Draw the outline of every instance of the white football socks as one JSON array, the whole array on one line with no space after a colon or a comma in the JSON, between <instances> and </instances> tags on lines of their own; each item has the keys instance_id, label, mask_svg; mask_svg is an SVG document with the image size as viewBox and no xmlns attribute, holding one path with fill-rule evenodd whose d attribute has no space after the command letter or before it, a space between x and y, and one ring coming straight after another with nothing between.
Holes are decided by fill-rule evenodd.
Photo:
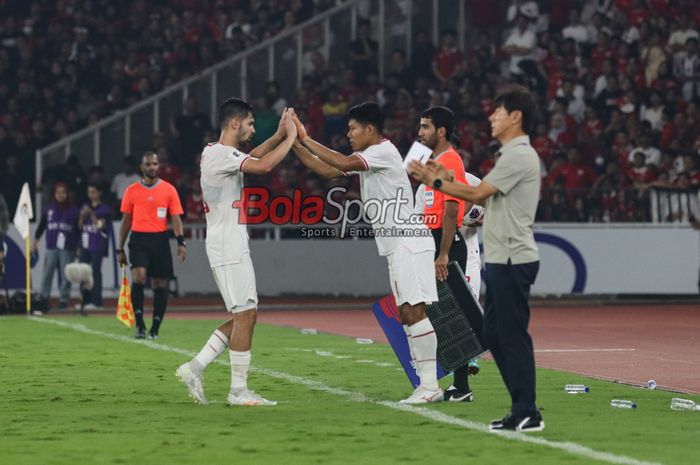
<instances>
[{"instance_id":1,"label":"white football socks","mask_svg":"<svg viewBox=\"0 0 700 465\"><path fill-rule=\"evenodd\" d=\"M197 355L191 360L190 365L192 371L201 376L204 369L220 355L225 352L228 347L228 339L222 332L217 329L213 333Z\"/></svg>"},{"instance_id":2,"label":"white football socks","mask_svg":"<svg viewBox=\"0 0 700 465\"><path fill-rule=\"evenodd\" d=\"M434 329L429 319L427 317L408 328L409 342L411 349L412 356L414 357L416 369L421 381L421 386L430 390L439 390L436 371L436 361L437 339Z\"/></svg>"},{"instance_id":3,"label":"white football socks","mask_svg":"<svg viewBox=\"0 0 700 465\"><path fill-rule=\"evenodd\" d=\"M250 350L246 351L237 351L229 350L230 357L231 369L231 392L240 392L247 389L247 380L251 359L251 354Z\"/></svg>"}]
</instances>

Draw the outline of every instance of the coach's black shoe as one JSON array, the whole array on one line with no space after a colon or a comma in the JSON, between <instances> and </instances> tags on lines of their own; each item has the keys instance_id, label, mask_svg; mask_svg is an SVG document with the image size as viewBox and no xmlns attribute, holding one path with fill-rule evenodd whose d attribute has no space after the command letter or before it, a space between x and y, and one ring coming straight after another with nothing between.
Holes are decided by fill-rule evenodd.
<instances>
[{"instance_id":1,"label":"coach's black shoe","mask_svg":"<svg viewBox=\"0 0 700 465\"><path fill-rule=\"evenodd\" d=\"M504 431L535 432L544 430L545 424L539 411L534 414L522 417L516 417L511 414L508 415L501 420L496 420L491 423L489 429L493 431Z\"/></svg>"},{"instance_id":2,"label":"coach's black shoe","mask_svg":"<svg viewBox=\"0 0 700 465\"><path fill-rule=\"evenodd\" d=\"M444 392L444 400L451 402L473 402L473 395L472 391L463 392L459 390L453 385L450 385Z\"/></svg>"},{"instance_id":3,"label":"coach's black shoe","mask_svg":"<svg viewBox=\"0 0 700 465\"><path fill-rule=\"evenodd\" d=\"M506 416L501 419L494 420L490 422L489 428L490 430L494 430L503 429L503 424L507 422L510 418L513 415L509 412Z\"/></svg>"},{"instance_id":4,"label":"coach's black shoe","mask_svg":"<svg viewBox=\"0 0 700 465\"><path fill-rule=\"evenodd\" d=\"M137 329L135 337L137 339L145 339L146 337L146 329L144 328L137 328Z\"/></svg>"},{"instance_id":5,"label":"coach's black shoe","mask_svg":"<svg viewBox=\"0 0 700 465\"><path fill-rule=\"evenodd\" d=\"M158 339L158 332L157 332L152 329L151 330L148 334L148 339L154 340Z\"/></svg>"}]
</instances>

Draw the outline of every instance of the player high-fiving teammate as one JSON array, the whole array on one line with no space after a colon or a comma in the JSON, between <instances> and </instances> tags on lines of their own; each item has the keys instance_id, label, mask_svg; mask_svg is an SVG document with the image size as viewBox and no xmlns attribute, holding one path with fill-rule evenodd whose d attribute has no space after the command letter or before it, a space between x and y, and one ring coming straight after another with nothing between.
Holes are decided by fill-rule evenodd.
<instances>
[{"instance_id":1,"label":"player high-fiving teammate","mask_svg":"<svg viewBox=\"0 0 700 465\"><path fill-rule=\"evenodd\" d=\"M238 149L252 140L255 133L253 107L243 100L231 98L223 102L220 108L221 135L219 141L204 148L201 160L201 184L204 199L207 225L206 250L214 278L223 298L227 310L233 316L215 330L198 354L190 361L180 366L176 372L177 377L184 383L193 399L200 403L207 403L203 389L203 371L216 357L229 349L231 368L231 387L227 401L233 405L275 405L277 402L267 400L247 388L247 378L251 360L252 337L257 315L258 298L246 227L237 208L243 186L243 173L267 174L285 158L297 136L296 126L285 109L275 134L248 154Z\"/></svg>"}]
</instances>

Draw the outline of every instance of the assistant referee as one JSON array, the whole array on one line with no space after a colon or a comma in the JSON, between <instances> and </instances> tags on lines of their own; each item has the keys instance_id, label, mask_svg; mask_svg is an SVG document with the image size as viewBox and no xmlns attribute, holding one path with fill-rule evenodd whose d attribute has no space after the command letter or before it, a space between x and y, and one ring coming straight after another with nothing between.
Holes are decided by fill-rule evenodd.
<instances>
[{"instance_id":1,"label":"assistant referee","mask_svg":"<svg viewBox=\"0 0 700 465\"><path fill-rule=\"evenodd\" d=\"M459 198L445 194L427 184L424 188L423 203L423 212L426 224L433 236L436 248L435 257L435 268L437 280L444 281L449 273L447 267L449 261L456 261L464 273L466 273L467 251L466 241L458 229L461 228L466 206L465 201ZM440 106L433 106L423 111L420 118L419 141L433 150L432 159L454 173L454 181L467 184L463 160L449 142L454 130L454 114L450 109ZM465 366L454 370L454 383L444 391L444 399L448 401L471 402L474 397L468 381L469 367Z\"/></svg>"},{"instance_id":2,"label":"assistant referee","mask_svg":"<svg viewBox=\"0 0 700 465\"><path fill-rule=\"evenodd\" d=\"M153 290L153 318L151 328L148 334L150 339L158 338L159 330L167 309L167 282L173 275L173 265L168 236L168 214L171 218L174 232L178 243L177 254L180 260L184 261L186 257L186 249L181 218L183 211L178 194L174 186L158 177L159 164L157 155L152 152L145 152L141 158L142 180L132 184L127 188L122 199L121 210L123 217L120 228L118 258L120 264L127 265L127 259L124 250L127 236L131 230L129 245L129 259L131 263L132 275L131 297L136 321L136 339L145 339L147 329L143 318L144 300L144 288L147 277L150 277Z\"/></svg>"}]
</instances>

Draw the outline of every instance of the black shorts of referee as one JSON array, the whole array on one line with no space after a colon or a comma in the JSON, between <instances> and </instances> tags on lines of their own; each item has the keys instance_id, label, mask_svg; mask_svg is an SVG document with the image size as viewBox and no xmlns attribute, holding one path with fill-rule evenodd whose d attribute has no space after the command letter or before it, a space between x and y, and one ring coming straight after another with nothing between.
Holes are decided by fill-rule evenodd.
<instances>
[{"instance_id":1,"label":"black shorts of referee","mask_svg":"<svg viewBox=\"0 0 700 465\"><path fill-rule=\"evenodd\" d=\"M174 276L173 265L168 232L157 232L153 233L137 232L132 231L130 236L129 245L129 260L132 268L146 268L148 277L153 278L171 279Z\"/></svg>"},{"instance_id":2,"label":"black shorts of referee","mask_svg":"<svg viewBox=\"0 0 700 465\"><path fill-rule=\"evenodd\" d=\"M456 261L464 273L466 273L467 251L466 243L461 233L457 230L448 254L449 261ZM443 232L443 228L439 228L431 230L435 243L436 250L435 253L435 259L437 259L440 253L440 248Z\"/></svg>"}]
</instances>

